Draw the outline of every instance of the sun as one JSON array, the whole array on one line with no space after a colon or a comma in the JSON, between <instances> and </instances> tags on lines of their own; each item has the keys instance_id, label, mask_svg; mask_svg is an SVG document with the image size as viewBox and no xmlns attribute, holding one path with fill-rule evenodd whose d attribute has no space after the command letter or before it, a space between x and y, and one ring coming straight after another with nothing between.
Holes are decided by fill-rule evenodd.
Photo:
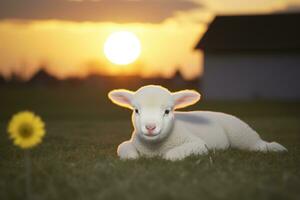
<instances>
[{"instance_id":1,"label":"sun","mask_svg":"<svg viewBox=\"0 0 300 200\"><path fill-rule=\"evenodd\" d=\"M134 62L140 55L141 51L141 46L140 41L137 36L133 33L128 31L117 31L119 32L114 32L111 34L109 36L106 40L104 46L104 53L108 60L113 63L119 65L127 65Z\"/></svg>"}]
</instances>

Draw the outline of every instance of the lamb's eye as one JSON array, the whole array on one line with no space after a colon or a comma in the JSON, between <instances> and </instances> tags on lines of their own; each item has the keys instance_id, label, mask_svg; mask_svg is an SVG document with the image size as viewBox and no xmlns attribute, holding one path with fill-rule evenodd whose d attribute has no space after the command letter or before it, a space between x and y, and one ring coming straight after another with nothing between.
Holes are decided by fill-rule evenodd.
<instances>
[{"instance_id":1,"label":"lamb's eye","mask_svg":"<svg viewBox=\"0 0 300 200\"><path fill-rule=\"evenodd\" d=\"M138 114L139 114L139 110L137 109L135 109L135 113Z\"/></svg>"},{"instance_id":2,"label":"lamb's eye","mask_svg":"<svg viewBox=\"0 0 300 200\"><path fill-rule=\"evenodd\" d=\"M168 108L166 111L165 109L165 113L167 116L170 112L170 110Z\"/></svg>"}]
</instances>

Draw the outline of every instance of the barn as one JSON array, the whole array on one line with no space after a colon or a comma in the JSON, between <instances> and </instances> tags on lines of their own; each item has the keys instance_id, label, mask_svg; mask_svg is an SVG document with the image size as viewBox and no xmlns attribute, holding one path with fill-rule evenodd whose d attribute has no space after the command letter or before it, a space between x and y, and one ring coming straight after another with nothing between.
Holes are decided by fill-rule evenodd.
<instances>
[{"instance_id":1,"label":"barn","mask_svg":"<svg viewBox=\"0 0 300 200\"><path fill-rule=\"evenodd\" d=\"M203 52L204 56L203 67L204 65L204 71L201 83L202 92L204 97L208 99L274 99L290 100L295 99L300 99L300 13L292 13L288 14L252 15L234 16L217 16L208 27L205 33L195 47L195 49Z\"/></svg>"}]
</instances>

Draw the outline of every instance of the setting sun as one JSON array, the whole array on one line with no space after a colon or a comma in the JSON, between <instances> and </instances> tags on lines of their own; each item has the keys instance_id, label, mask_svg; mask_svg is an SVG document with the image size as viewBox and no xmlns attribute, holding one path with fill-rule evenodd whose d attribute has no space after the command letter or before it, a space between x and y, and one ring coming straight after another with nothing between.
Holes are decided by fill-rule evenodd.
<instances>
[{"instance_id":1,"label":"setting sun","mask_svg":"<svg viewBox=\"0 0 300 200\"><path fill-rule=\"evenodd\" d=\"M131 63L135 61L139 56L141 52L141 48L140 41L136 35L134 33L126 31L121 31L119 32L115 32L110 35L107 39L104 45L104 51L105 55L109 61L115 64L120 65L126 65Z\"/></svg>"}]
</instances>

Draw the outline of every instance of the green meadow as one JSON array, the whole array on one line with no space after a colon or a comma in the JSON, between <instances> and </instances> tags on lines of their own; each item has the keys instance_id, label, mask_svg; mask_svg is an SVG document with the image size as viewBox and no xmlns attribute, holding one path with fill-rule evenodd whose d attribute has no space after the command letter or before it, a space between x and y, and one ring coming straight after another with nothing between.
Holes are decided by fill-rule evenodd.
<instances>
[{"instance_id":1,"label":"green meadow","mask_svg":"<svg viewBox=\"0 0 300 200\"><path fill-rule=\"evenodd\" d=\"M31 151L32 169L32 183L33 199L43 200L70 199L120 199L124 200L141 199L241 199L300 199L300 102L264 101L206 101L204 97L198 104L187 109L211 110L225 112L236 115L251 125L266 140L279 142L289 149L289 153L262 153L233 150L211 152L207 155L190 157L182 161L174 162L166 161L159 158L143 159L132 161L122 161L117 158L116 151L118 144L130 137L132 129L130 118L130 111L111 104L107 98L107 91L102 91L99 87L77 86L66 85L53 87L31 86L0 86L0 200L25 199L24 151L13 145L6 131L7 124L11 116L16 112L23 110L32 110L43 118L46 124L47 133L42 143Z\"/></svg>"}]
</instances>

